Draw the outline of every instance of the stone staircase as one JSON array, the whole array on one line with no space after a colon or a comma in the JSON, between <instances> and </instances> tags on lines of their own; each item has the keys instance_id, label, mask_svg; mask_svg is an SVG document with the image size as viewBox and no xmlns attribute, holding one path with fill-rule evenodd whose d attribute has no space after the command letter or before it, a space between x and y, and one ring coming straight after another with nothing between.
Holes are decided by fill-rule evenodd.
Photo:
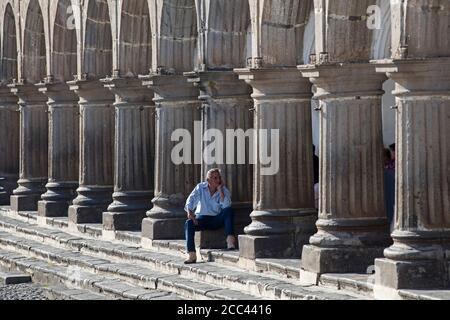
<instances>
[{"instance_id":1,"label":"stone staircase","mask_svg":"<svg viewBox=\"0 0 450 320\"><path fill-rule=\"evenodd\" d=\"M300 260L257 260L251 271L239 263L238 253L231 253L218 250L201 250L203 262L188 266L184 265L184 241L153 241L150 247L142 247L139 232L118 232L115 240L103 240L101 225L79 225L76 230L70 229L66 218L48 218L37 223L36 213L32 212L13 213L6 207L0 207L0 264L12 271L19 271L31 274L35 282L47 284L49 293L53 297L64 299L135 299L143 300L182 299L258 300L265 299L279 299L288 300L311 299L329 300L372 299L372 286L369 275L323 275L318 286L304 286L299 281ZM418 298L411 294L408 298Z\"/></svg>"}]
</instances>

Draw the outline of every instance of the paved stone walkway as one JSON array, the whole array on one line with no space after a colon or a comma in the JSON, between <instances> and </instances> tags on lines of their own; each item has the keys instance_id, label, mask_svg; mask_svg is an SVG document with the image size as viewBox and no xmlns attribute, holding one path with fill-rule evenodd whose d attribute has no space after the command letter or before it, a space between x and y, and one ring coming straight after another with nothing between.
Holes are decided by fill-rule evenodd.
<instances>
[{"instance_id":1,"label":"paved stone walkway","mask_svg":"<svg viewBox=\"0 0 450 320\"><path fill-rule=\"evenodd\" d=\"M19 284L15 285L0 285L0 300L48 300L44 292L40 286L35 284Z\"/></svg>"}]
</instances>

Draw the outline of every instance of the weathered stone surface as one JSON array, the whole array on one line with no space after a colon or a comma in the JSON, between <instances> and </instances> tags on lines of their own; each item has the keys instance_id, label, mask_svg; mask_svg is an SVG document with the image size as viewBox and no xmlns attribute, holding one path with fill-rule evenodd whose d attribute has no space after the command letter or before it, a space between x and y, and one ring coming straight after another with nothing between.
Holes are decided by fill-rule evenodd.
<instances>
[{"instance_id":1,"label":"weathered stone surface","mask_svg":"<svg viewBox=\"0 0 450 320\"><path fill-rule=\"evenodd\" d=\"M11 204L14 214L23 224L3 223L1 227L33 239L119 259L139 260L165 272L200 277L217 285L224 275L185 267L178 253L183 250L184 200L209 167L222 167L242 225L236 224L237 233L248 224L240 243L241 255L210 250L201 252L205 259L255 269L295 275L296 271L255 261L259 257L300 257L304 244L303 271L317 281L323 272L363 271L394 240L376 265L386 271L379 276L376 292L391 291L393 297L412 298L416 293L400 293L402 287L449 286L449 185L448 106L450 45L447 36L449 12L444 1L430 0L349 0L345 1L299 0L98 0L92 1L0 0L0 204ZM178 128L194 137L209 129L280 129L279 172L266 176L267 164L259 162L254 166L202 161L200 148L206 141L195 140L185 157L201 161L176 163L172 162L173 134ZM384 213L380 100L385 73L396 83L397 145L396 231L389 237ZM321 178L320 215L316 230L312 175L311 102L318 107L321 129L320 148ZM76 261L84 268L101 268L103 261L69 258L41 244L4 237L2 245L54 261ZM119 234L120 230L141 230L144 244L162 251L175 252L175 256L142 254L134 247L123 247L99 240L102 236L140 243L140 235ZM25 258L16 262L22 268L35 268L42 280L55 281L48 265ZM219 232L197 234L197 244L203 248L223 247L223 235ZM28 227L37 222L94 238L81 240ZM316 297L306 292L274 287L270 294L263 290L264 295L291 299ZM136 272L113 265L114 271L136 280ZM264 149L263 134L258 132L254 152ZM58 265L56 274L63 278L64 269ZM388 59L375 64L369 65L371 59ZM136 79L145 74L143 87ZM100 278L87 276L88 284ZM243 289L245 284L239 280L236 288ZM306 78L294 69L298 65ZM249 215L252 200L254 212Z\"/></svg>"},{"instance_id":2,"label":"weathered stone surface","mask_svg":"<svg viewBox=\"0 0 450 320\"><path fill-rule=\"evenodd\" d=\"M154 195L154 155L155 123L153 97L153 92L141 85L141 81L133 78L112 78L103 80L105 87L111 90L116 96L115 109L114 170L114 185L113 202L109 206L107 212L103 213L104 230L140 230L142 222L151 206L151 201Z\"/></svg>"},{"instance_id":3,"label":"weathered stone surface","mask_svg":"<svg viewBox=\"0 0 450 320\"><path fill-rule=\"evenodd\" d=\"M143 236L153 240L178 239L184 238L184 225L186 218L184 207L186 199L193 189L200 177L200 165L193 164L194 158L190 158L188 163L177 165L171 161L172 150L177 143L172 141L171 136L175 130L184 130L194 137L194 122L200 120L200 116L198 96L198 90L188 83L182 75L150 75L144 79L144 84L153 89L155 93L156 115L156 158L155 197L153 201L153 207L148 213L142 224L142 232ZM195 151L195 141L192 141L192 156Z\"/></svg>"},{"instance_id":4,"label":"weathered stone surface","mask_svg":"<svg viewBox=\"0 0 450 320\"><path fill-rule=\"evenodd\" d=\"M315 231L316 211L314 207L313 180L313 166L311 116L311 88L309 82L303 79L294 67L282 69L242 69L236 70L240 77L253 87L253 96L255 103L255 117L256 140L254 152L258 159L255 169L254 186L254 210L251 215L252 222L245 230L246 235L240 237L240 248L241 256L248 259L278 257L278 258L299 257L303 246ZM288 157L284 160L272 158L271 168L262 163L264 141L270 141L270 145L278 145L280 153ZM279 141L274 140L272 130L278 130ZM295 118L296 122L290 122L289 118ZM301 157L302 161L296 161L297 157ZM274 245L269 245L272 237ZM268 130L270 138L264 130Z\"/></svg>"},{"instance_id":5,"label":"weathered stone surface","mask_svg":"<svg viewBox=\"0 0 450 320\"><path fill-rule=\"evenodd\" d=\"M448 58L439 59L413 60L395 60L379 65L378 71L387 72L396 83L396 89L394 93L397 97L397 162L396 213L395 230L392 235L395 244L385 250L384 255L387 260L376 260L376 267L384 271L377 279L377 285L397 289L407 289L448 288L450 284L448 269L449 257L447 253L450 243L450 218L448 214L450 209L449 198L448 160L450 156L450 146L444 142L449 133L448 120L450 116L449 100L447 93L450 87L450 81L445 77L450 68L450 62Z\"/></svg>"},{"instance_id":6,"label":"weathered stone surface","mask_svg":"<svg viewBox=\"0 0 450 320\"><path fill-rule=\"evenodd\" d=\"M10 85L12 93L19 97L20 115L20 175L18 183L18 188L14 190L11 200L11 206L14 211L37 210L37 204L45 190L44 186L48 179L48 119L47 112L46 97L38 92L37 88L31 84L17 83Z\"/></svg>"},{"instance_id":7,"label":"weathered stone surface","mask_svg":"<svg viewBox=\"0 0 450 320\"><path fill-rule=\"evenodd\" d=\"M76 195L76 189L78 185L79 157L79 121L78 98L73 92L69 91L68 86L62 83L54 83L51 79L47 79L47 83L39 85L39 91L44 94L49 98L48 104L49 128L49 169L48 182L46 186L47 192L42 195L42 200L38 204L38 215L44 217L50 217L67 216L69 206Z\"/></svg>"},{"instance_id":8,"label":"weathered stone surface","mask_svg":"<svg viewBox=\"0 0 450 320\"><path fill-rule=\"evenodd\" d=\"M0 205L6 205L10 203L10 197L14 189L16 189L19 172L19 154L20 116L17 103L17 98L11 93L9 89L5 87L0 87L0 123L3 123L0 127L0 155Z\"/></svg>"},{"instance_id":9,"label":"weathered stone surface","mask_svg":"<svg viewBox=\"0 0 450 320\"><path fill-rule=\"evenodd\" d=\"M0 272L0 283L4 285L27 283L31 282L31 278L32 277L27 274L9 273Z\"/></svg>"},{"instance_id":10,"label":"weathered stone surface","mask_svg":"<svg viewBox=\"0 0 450 320\"><path fill-rule=\"evenodd\" d=\"M287 297L310 295L316 297L321 295L320 290L316 292L301 288L295 291L295 286L284 278L274 278L240 269L235 267L230 268L221 263L206 263L190 266L184 266L183 259L176 251L165 253L161 253L139 249L129 245L122 245L94 239L85 240L83 249L79 253L77 243L57 241L62 245L57 250L53 242L49 242L50 236L40 232L46 228L29 225L20 231L12 226L18 223L16 219L11 219L10 229L13 234L0 231L0 245L3 249L3 243L8 243L9 248L15 247L20 254L11 255L0 248L0 261L28 268L36 268L39 272L34 273L42 279L48 281L54 281L55 277L67 279L84 288L100 287L102 282L112 291L121 291L124 296L128 290L120 283L116 289L110 280L119 278L129 284L152 289L166 289L170 292L189 298L235 299L240 297L248 299L269 298L277 299L281 297L281 291ZM33 230L43 237L39 241L31 240L27 235ZM335 298L345 298L345 295L335 292ZM33 259L24 259L24 254L33 255ZM54 235L56 240L63 236L59 234ZM0 221L4 221L1 214ZM277 297L275 291L280 293ZM65 264L71 267L65 268ZM93 270L97 275L92 274Z\"/></svg>"},{"instance_id":11,"label":"weathered stone surface","mask_svg":"<svg viewBox=\"0 0 450 320\"><path fill-rule=\"evenodd\" d=\"M73 200L73 204L69 208L69 220L73 223L77 224L84 223L102 223L102 215L112 200L113 180L114 111L113 107L114 97L99 81L93 80L81 80L68 83L70 87L80 98L79 102L80 110L80 164L78 196ZM97 123L101 123L100 127Z\"/></svg>"}]
</instances>

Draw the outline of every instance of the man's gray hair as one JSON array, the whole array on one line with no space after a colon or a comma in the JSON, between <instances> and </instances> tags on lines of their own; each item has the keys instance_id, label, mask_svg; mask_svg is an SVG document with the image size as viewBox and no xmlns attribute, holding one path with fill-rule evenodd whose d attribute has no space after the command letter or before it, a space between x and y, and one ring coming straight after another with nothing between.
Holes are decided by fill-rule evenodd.
<instances>
[{"instance_id":1,"label":"man's gray hair","mask_svg":"<svg viewBox=\"0 0 450 320\"><path fill-rule=\"evenodd\" d=\"M215 168L213 169L212 169L207 172L206 179L210 179L211 177L214 173L218 173L221 177L222 175L222 173L220 169L219 168Z\"/></svg>"}]
</instances>

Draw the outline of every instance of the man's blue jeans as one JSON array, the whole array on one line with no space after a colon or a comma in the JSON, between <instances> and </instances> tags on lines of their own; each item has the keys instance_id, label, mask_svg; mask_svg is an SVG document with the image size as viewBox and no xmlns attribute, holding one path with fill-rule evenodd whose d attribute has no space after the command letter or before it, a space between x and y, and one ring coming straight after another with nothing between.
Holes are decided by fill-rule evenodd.
<instances>
[{"instance_id":1,"label":"man's blue jeans","mask_svg":"<svg viewBox=\"0 0 450 320\"><path fill-rule=\"evenodd\" d=\"M198 225L196 226L192 220L187 220L185 224L185 236L187 243L187 252L195 252L195 232L200 231L213 230L217 230L225 227L226 236L234 235L234 215L233 210L231 207L223 210L219 215L215 216L197 216Z\"/></svg>"}]
</instances>

